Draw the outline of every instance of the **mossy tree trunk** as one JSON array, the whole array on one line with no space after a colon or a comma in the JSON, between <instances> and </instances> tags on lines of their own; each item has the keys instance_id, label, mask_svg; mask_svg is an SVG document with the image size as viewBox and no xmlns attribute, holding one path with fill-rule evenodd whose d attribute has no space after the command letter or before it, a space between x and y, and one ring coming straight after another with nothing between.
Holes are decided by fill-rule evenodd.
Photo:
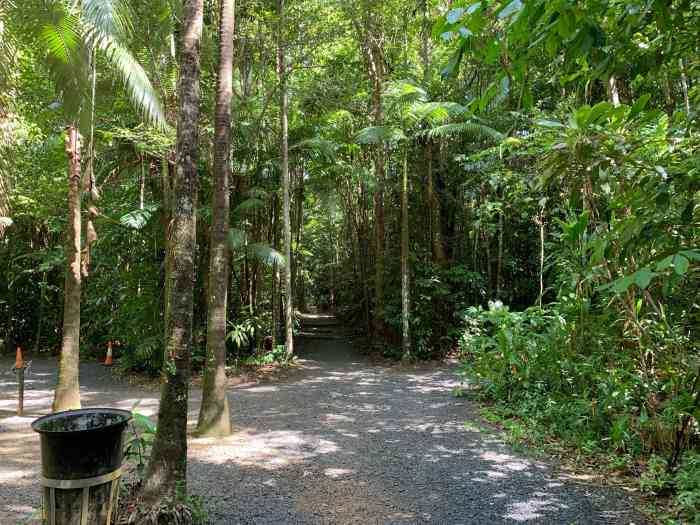
<instances>
[{"instance_id":1,"label":"mossy tree trunk","mask_svg":"<svg viewBox=\"0 0 700 525\"><path fill-rule=\"evenodd\" d=\"M203 20L203 0L184 0L180 79L178 88L180 105L177 130L176 167L172 199L172 216L169 233L166 295L167 313L165 335L165 360L156 434L144 484L144 496L147 501L156 502L176 495L176 487L183 493L186 489L187 452L187 409L192 339L194 274L196 237L197 165L199 106L200 49Z\"/></svg>"},{"instance_id":2,"label":"mossy tree trunk","mask_svg":"<svg viewBox=\"0 0 700 525\"><path fill-rule=\"evenodd\" d=\"M235 26L235 0L222 0L220 21L219 66L215 120L214 165L214 188L212 200L212 220L210 240L207 322L207 352L203 386L203 395L197 428L198 434L210 436L225 436L231 434L231 421L226 390L226 344L227 300L230 258L227 242L229 231L229 197L230 175L231 112L233 61L233 42Z\"/></svg>"}]
</instances>

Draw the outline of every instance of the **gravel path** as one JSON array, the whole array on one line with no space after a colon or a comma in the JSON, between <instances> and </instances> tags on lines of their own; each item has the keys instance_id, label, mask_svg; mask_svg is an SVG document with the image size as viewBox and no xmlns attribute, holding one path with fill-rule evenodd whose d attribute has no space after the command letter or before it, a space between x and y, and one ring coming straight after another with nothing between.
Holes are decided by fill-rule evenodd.
<instances>
[{"instance_id":1,"label":"gravel path","mask_svg":"<svg viewBox=\"0 0 700 525\"><path fill-rule=\"evenodd\" d=\"M597 488L558 478L548 466L519 457L487 431L476 431L477 424L463 425L475 415L470 403L449 394L457 379L450 368L394 369L372 366L352 351L345 339L314 337L302 341L303 370L286 382L232 387L229 397L237 433L226 440L191 439L190 446L190 489L206 497L212 524L498 524L503 523L614 524L649 523L632 510L625 496L609 488ZM56 363L48 360L36 361L28 385L27 418L10 416L14 405L14 380L4 373L11 365L10 360L0 360L0 525L19 523L41 505L36 481L39 465L38 438L28 428L35 416L49 412ZM155 414L158 394L111 380L108 369L89 363L80 368L84 406L115 406L127 409L138 403L141 413ZM194 424L201 392L192 392L189 423Z\"/></svg>"}]
</instances>

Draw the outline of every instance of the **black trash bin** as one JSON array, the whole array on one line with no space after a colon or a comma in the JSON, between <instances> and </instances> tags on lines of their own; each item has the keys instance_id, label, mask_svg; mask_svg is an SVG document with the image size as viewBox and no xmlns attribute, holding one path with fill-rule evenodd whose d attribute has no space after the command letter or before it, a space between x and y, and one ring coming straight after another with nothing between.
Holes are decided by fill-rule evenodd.
<instances>
[{"instance_id":1,"label":"black trash bin","mask_svg":"<svg viewBox=\"0 0 700 525\"><path fill-rule=\"evenodd\" d=\"M117 503L123 456L123 439L124 431L132 416L129 411L106 408L93 408L62 412L42 417L32 422L32 428L41 436L42 482L44 489L43 518L48 525L111 525Z\"/></svg>"}]
</instances>

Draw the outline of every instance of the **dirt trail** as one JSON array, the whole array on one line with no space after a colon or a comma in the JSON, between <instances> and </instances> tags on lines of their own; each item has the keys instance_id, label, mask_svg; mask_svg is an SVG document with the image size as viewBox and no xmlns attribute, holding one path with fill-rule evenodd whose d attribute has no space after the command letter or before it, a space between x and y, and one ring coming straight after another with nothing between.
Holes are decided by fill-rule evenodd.
<instances>
[{"instance_id":1,"label":"dirt trail","mask_svg":"<svg viewBox=\"0 0 700 525\"><path fill-rule=\"evenodd\" d=\"M229 397L236 430L235 435L225 440L191 439L189 473L191 491L206 496L212 524L495 524L502 523L613 524L648 523L631 509L625 496L613 489L584 486L558 477L547 465L528 460L514 453L488 431L479 430L472 405L450 395L457 380L453 368L385 368L373 366L354 351L330 318L306 318L299 342L303 369L285 382L244 385L230 389ZM12 376L0 374L0 524L14 524L36 511L41 501L36 483L39 466L38 437L29 430L30 421L49 410L56 363L43 359L34 363L34 373L27 382L27 418L11 416L14 405L14 382ZM158 393L114 381L103 366L87 363L80 368L84 406L113 406L126 409L138 404L141 413L156 414ZM191 395L190 422L194 424L201 394L197 389ZM0 373L10 368L10 360L0 360Z\"/></svg>"}]
</instances>

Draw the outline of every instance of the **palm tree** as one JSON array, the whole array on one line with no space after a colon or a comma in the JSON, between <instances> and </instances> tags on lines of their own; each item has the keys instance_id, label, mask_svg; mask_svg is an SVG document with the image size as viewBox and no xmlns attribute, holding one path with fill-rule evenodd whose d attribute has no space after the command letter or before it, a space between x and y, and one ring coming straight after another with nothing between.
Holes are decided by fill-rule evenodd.
<instances>
[{"instance_id":1,"label":"palm tree","mask_svg":"<svg viewBox=\"0 0 700 525\"><path fill-rule=\"evenodd\" d=\"M226 390L226 346L227 294L229 286L229 253L227 245L229 230L229 213L230 209L229 194L231 134L231 113L233 62L233 43L235 23L235 0L222 0L220 21L219 66L215 120L214 166L215 184L212 200L212 218L209 269L207 337L207 354L203 386L203 395L197 429L200 434L223 436L231 434L231 421Z\"/></svg>"},{"instance_id":2,"label":"palm tree","mask_svg":"<svg viewBox=\"0 0 700 525\"><path fill-rule=\"evenodd\" d=\"M64 315L61 353L53 411L80 408L79 377L80 310L82 275L81 246L82 242L81 205L82 184L81 163L83 141L81 135L88 134L88 186L92 191L93 198L97 198L92 172L92 164L94 157L94 115L97 53L101 54L114 72L120 76L134 105L147 120L165 127L165 121L159 100L144 70L130 52L127 45L130 35L130 16L127 5L123 0L82 0L78 2L63 0L44 2L31 0L20 5L7 4L8 16L31 13L44 22L30 43L39 47L37 51L46 55L53 80L61 97L66 120L66 151L69 166L68 227L66 234L66 275L64 293ZM88 244L91 240L92 224L88 222Z\"/></svg>"},{"instance_id":3,"label":"palm tree","mask_svg":"<svg viewBox=\"0 0 700 525\"><path fill-rule=\"evenodd\" d=\"M285 28L285 0L277 0L277 15L279 19L277 63L280 97L280 148L283 202L282 215L285 263L284 280L284 288L286 299L284 307L285 317L285 344L287 358L291 358L294 352L293 339L293 299L291 261L291 243L290 196L289 152L288 137L288 121L289 101L287 85L288 72L286 63L284 34Z\"/></svg>"}]
</instances>

